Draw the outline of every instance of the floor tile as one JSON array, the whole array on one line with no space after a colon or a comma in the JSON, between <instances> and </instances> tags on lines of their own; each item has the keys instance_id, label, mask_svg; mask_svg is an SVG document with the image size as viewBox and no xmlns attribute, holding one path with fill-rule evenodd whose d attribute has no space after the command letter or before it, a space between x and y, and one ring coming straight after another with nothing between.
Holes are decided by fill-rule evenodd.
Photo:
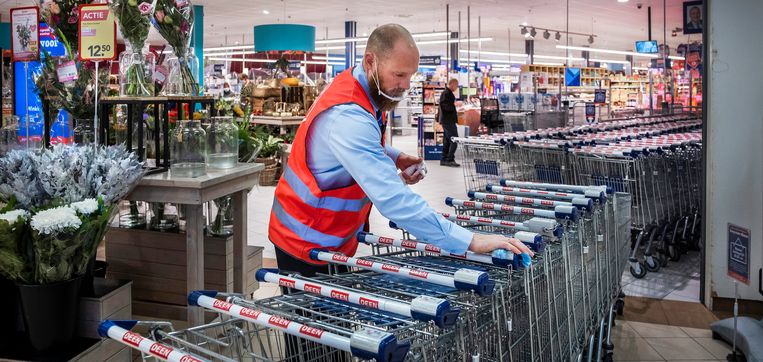
<instances>
[{"instance_id":1,"label":"floor tile","mask_svg":"<svg viewBox=\"0 0 763 362\"><path fill-rule=\"evenodd\" d=\"M696 338L712 338L712 331L709 329L702 329L686 327L681 327L684 332L691 337Z\"/></svg>"},{"instance_id":2,"label":"floor tile","mask_svg":"<svg viewBox=\"0 0 763 362\"><path fill-rule=\"evenodd\" d=\"M702 337L693 339L714 356L719 359L725 359L727 355L731 353L731 346L725 342L720 340L716 340L711 337Z\"/></svg>"},{"instance_id":3,"label":"floor tile","mask_svg":"<svg viewBox=\"0 0 763 362\"><path fill-rule=\"evenodd\" d=\"M669 300L687 302L699 302L699 300L698 296L696 297L689 297L679 293L675 291L669 294L662 299L666 300Z\"/></svg>"},{"instance_id":4,"label":"floor tile","mask_svg":"<svg viewBox=\"0 0 763 362\"><path fill-rule=\"evenodd\" d=\"M715 360L716 358L702 347L699 343L690 338L644 338L661 356L667 360Z\"/></svg>"},{"instance_id":5,"label":"floor tile","mask_svg":"<svg viewBox=\"0 0 763 362\"><path fill-rule=\"evenodd\" d=\"M684 338L689 337L680 327L665 325L636 322L629 322L629 325L637 332L640 337L647 338L677 337L681 337Z\"/></svg>"},{"instance_id":6,"label":"floor tile","mask_svg":"<svg viewBox=\"0 0 763 362\"><path fill-rule=\"evenodd\" d=\"M611 338L640 338L639 334L634 330L628 321L621 320L617 320L614 327L612 329L611 334Z\"/></svg>"},{"instance_id":7,"label":"floor tile","mask_svg":"<svg viewBox=\"0 0 763 362\"><path fill-rule=\"evenodd\" d=\"M642 338L612 338L612 343L614 344L615 348L613 357L615 361L662 361L664 360L656 350L650 346L646 340Z\"/></svg>"}]
</instances>

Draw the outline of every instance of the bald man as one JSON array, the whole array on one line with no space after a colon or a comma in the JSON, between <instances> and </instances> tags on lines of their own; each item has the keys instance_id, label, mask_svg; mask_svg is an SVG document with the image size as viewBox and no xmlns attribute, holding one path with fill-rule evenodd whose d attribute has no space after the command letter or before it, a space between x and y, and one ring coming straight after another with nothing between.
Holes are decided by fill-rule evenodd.
<instances>
[{"instance_id":1,"label":"bald man","mask_svg":"<svg viewBox=\"0 0 763 362\"><path fill-rule=\"evenodd\" d=\"M372 204L386 217L419 238L454 253L462 253L468 250L479 253L487 253L497 249L507 249L516 253L524 252L532 255L529 249L518 240L495 235L475 234L443 218L405 184L418 183L424 176L420 173L396 173L423 163L420 158L403 153L385 144L386 112L394 109L410 88L410 79L418 69L419 53L411 34L399 24L388 24L376 28L369 37L362 63L338 75L308 112L296 135L288 163L276 188L269 226L269 239L275 244L278 269L310 275L329 271L325 263L310 259L310 250L325 249L354 256L358 243L355 233L364 230Z\"/></svg>"}]
</instances>

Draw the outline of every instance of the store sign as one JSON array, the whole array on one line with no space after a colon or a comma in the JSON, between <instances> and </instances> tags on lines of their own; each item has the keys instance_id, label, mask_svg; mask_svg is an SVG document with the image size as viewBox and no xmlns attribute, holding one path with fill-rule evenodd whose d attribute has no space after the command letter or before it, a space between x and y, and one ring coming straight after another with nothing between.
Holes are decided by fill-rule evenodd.
<instances>
[{"instance_id":1,"label":"store sign","mask_svg":"<svg viewBox=\"0 0 763 362\"><path fill-rule=\"evenodd\" d=\"M749 285L750 267L750 230L728 223L728 244L727 267L727 274L732 278L738 281Z\"/></svg>"},{"instance_id":2,"label":"store sign","mask_svg":"<svg viewBox=\"0 0 763 362\"><path fill-rule=\"evenodd\" d=\"M606 103L606 89L595 89L594 92L595 94L594 99L594 103L598 104L602 104Z\"/></svg>"},{"instance_id":3,"label":"store sign","mask_svg":"<svg viewBox=\"0 0 763 362\"><path fill-rule=\"evenodd\" d=\"M79 60L85 60L97 61L106 60L112 60L116 58L116 27L115 18L108 5L96 4L98 5L80 5L79 10L80 19L79 26Z\"/></svg>"},{"instance_id":4,"label":"store sign","mask_svg":"<svg viewBox=\"0 0 763 362\"><path fill-rule=\"evenodd\" d=\"M419 61L419 65L422 65L437 66L441 65L441 57L439 56L421 56Z\"/></svg>"},{"instance_id":5,"label":"store sign","mask_svg":"<svg viewBox=\"0 0 763 362\"><path fill-rule=\"evenodd\" d=\"M26 7L11 9L10 13L11 19L11 40L12 58L14 62L25 62L38 60L40 53L39 13L38 7Z\"/></svg>"},{"instance_id":6,"label":"store sign","mask_svg":"<svg viewBox=\"0 0 763 362\"><path fill-rule=\"evenodd\" d=\"M585 107L585 114L586 120L587 122L591 122L595 121L596 113L596 107L594 102L586 102Z\"/></svg>"},{"instance_id":7,"label":"store sign","mask_svg":"<svg viewBox=\"0 0 763 362\"><path fill-rule=\"evenodd\" d=\"M581 68L573 68L569 67L565 69L565 83L567 87L580 86L581 84Z\"/></svg>"}]
</instances>

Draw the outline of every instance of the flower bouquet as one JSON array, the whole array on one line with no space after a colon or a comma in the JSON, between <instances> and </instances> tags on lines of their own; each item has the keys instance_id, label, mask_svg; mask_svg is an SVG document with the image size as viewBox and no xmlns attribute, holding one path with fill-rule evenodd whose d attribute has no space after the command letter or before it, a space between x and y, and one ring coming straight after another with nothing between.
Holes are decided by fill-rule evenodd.
<instances>
[{"instance_id":1,"label":"flower bouquet","mask_svg":"<svg viewBox=\"0 0 763 362\"><path fill-rule=\"evenodd\" d=\"M177 59L171 64L169 78L162 92L166 94L199 95L199 86L196 79L199 65L199 61L190 48L190 42L194 19L193 8L189 0L156 0L156 7L152 19L152 24L173 49Z\"/></svg>"},{"instance_id":2,"label":"flower bouquet","mask_svg":"<svg viewBox=\"0 0 763 362\"><path fill-rule=\"evenodd\" d=\"M154 58L152 53L143 54L143 50L149 31L153 9L152 3L145 0L110 0L110 6L115 16L126 43L127 49L120 56L120 94L124 96L154 96L154 90L152 77Z\"/></svg>"},{"instance_id":3,"label":"flower bouquet","mask_svg":"<svg viewBox=\"0 0 763 362\"><path fill-rule=\"evenodd\" d=\"M0 275L14 283L18 291L24 326L29 341L36 350L43 351L69 341L73 336L80 284L94 259L97 247L106 232L118 201L127 195L143 174L142 164L133 153L127 152L122 146L104 147L81 147L58 144L51 149L37 151L15 150L0 159L0 203L7 205L0 212Z\"/></svg>"},{"instance_id":4,"label":"flower bouquet","mask_svg":"<svg viewBox=\"0 0 763 362\"><path fill-rule=\"evenodd\" d=\"M107 91L109 67L102 67L96 76L94 63L79 61L77 57L78 31L78 5L94 3L94 0L41 0L41 17L50 27L66 49L66 55L61 57L54 57L43 50L42 64L41 71L35 75L35 80L40 96L51 104L51 109L64 109L72 115L76 121L93 119L95 112L95 78L99 78L99 92ZM69 77L64 73L75 74ZM63 74L59 77L59 70Z\"/></svg>"}]
</instances>

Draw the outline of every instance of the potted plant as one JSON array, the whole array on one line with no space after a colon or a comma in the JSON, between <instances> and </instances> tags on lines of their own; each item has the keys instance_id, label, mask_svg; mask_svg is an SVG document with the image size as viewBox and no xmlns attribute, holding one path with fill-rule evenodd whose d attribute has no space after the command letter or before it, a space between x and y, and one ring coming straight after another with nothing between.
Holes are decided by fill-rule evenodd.
<instances>
[{"instance_id":1,"label":"potted plant","mask_svg":"<svg viewBox=\"0 0 763 362\"><path fill-rule=\"evenodd\" d=\"M3 295L17 296L23 329L32 348L41 352L64 344L71 340L74 331L81 284L85 275L93 265L97 247L104 235L119 200L125 197L143 175L142 164L133 153L127 152L122 146L104 147L85 147L58 145L52 148L34 152L25 150L12 151L0 160L0 200L5 206L0 212L0 274L14 285L11 291L3 291Z\"/></svg>"},{"instance_id":2,"label":"potted plant","mask_svg":"<svg viewBox=\"0 0 763 362\"><path fill-rule=\"evenodd\" d=\"M265 168L260 175L260 186L273 186L277 183L279 174L279 161L278 156L283 143L283 139L272 135L263 125L253 130L254 138L254 143L258 151L255 162L264 164Z\"/></svg>"}]
</instances>

